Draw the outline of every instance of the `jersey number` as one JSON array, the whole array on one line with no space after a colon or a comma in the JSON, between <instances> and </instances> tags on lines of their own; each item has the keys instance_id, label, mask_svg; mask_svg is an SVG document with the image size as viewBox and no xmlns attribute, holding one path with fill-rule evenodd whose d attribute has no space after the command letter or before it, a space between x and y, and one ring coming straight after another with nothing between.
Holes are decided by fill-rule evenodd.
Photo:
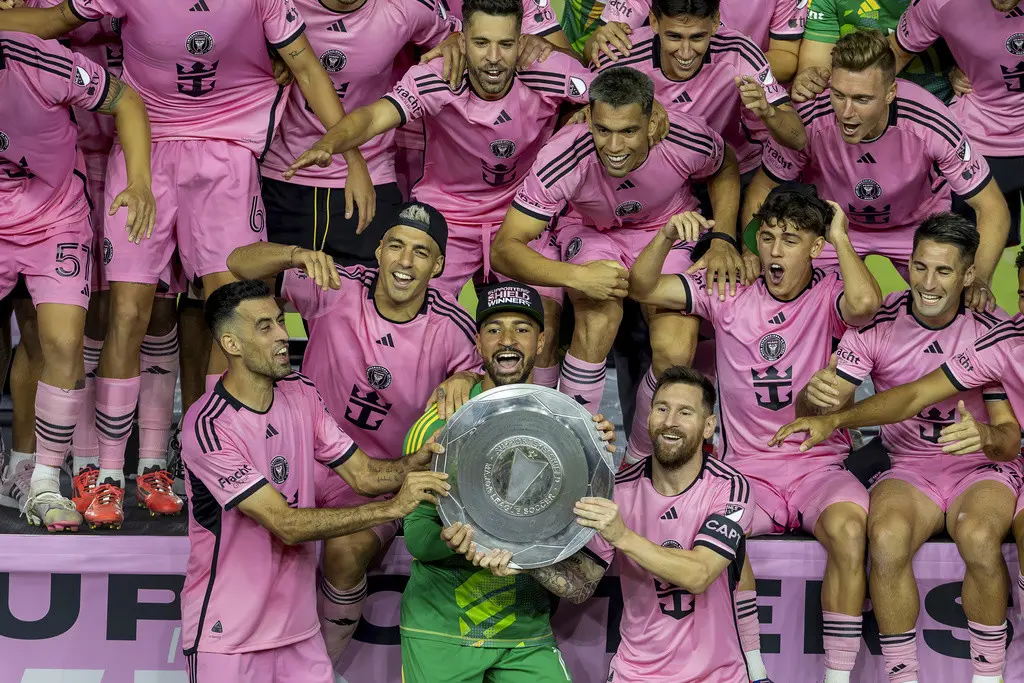
<instances>
[{"instance_id":1,"label":"jersey number","mask_svg":"<svg viewBox=\"0 0 1024 683\"><path fill-rule=\"evenodd\" d=\"M659 603L660 610L663 614L676 620L680 620L694 613L694 598L690 592L671 584L665 584L654 578L654 584Z\"/></svg>"},{"instance_id":2,"label":"jersey number","mask_svg":"<svg viewBox=\"0 0 1024 683\"><path fill-rule=\"evenodd\" d=\"M77 277L82 271L83 260L85 265L85 277L89 280L91 269L91 248L88 244L70 243L58 243L55 260L57 264L56 273L62 277ZM81 260L75 252L80 250L84 256Z\"/></svg>"},{"instance_id":3,"label":"jersey number","mask_svg":"<svg viewBox=\"0 0 1024 683\"><path fill-rule=\"evenodd\" d=\"M0 159L0 166L9 179L31 179L35 177L28 168L27 159L23 156L18 164L5 159Z\"/></svg>"}]
</instances>

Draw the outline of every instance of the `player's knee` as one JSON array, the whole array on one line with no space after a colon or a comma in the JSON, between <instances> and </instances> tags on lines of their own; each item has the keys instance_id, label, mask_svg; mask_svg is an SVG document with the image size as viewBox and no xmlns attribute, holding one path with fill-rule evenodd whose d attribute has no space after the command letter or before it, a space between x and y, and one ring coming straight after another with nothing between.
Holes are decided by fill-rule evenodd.
<instances>
[{"instance_id":1,"label":"player's knee","mask_svg":"<svg viewBox=\"0 0 1024 683\"><path fill-rule=\"evenodd\" d=\"M623 316L621 302L604 302L582 301L578 304L574 302L576 333L586 339L606 341L610 344L614 339Z\"/></svg>"},{"instance_id":2,"label":"player's knee","mask_svg":"<svg viewBox=\"0 0 1024 683\"><path fill-rule=\"evenodd\" d=\"M365 575L369 564L376 552L371 539L365 538L360 533L356 538L346 537L331 539L325 543L322 567L324 575L332 586L341 590L345 590L355 587Z\"/></svg>"},{"instance_id":3,"label":"player's knee","mask_svg":"<svg viewBox=\"0 0 1024 683\"><path fill-rule=\"evenodd\" d=\"M1001 544L1005 534L1002 528L988 520L982 519L966 518L958 521L955 540L960 553L966 565L973 570L985 570L990 571L997 568L1003 561L1001 550Z\"/></svg>"},{"instance_id":4,"label":"player's knee","mask_svg":"<svg viewBox=\"0 0 1024 683\"><path fill-rule=\"evenodd\" d=\"M884 568L904 566L911 561L912 527L907 520L894 516L889 516L869 520L867 531L870 554L873 566Z\"/></svg>"},{"instance_id":5,"label":"player's knee","mask_svg":"<svg viewBox=\"0 0 1024 683\"><path fill-rule=\"evenodd\" d=\"M867 532L866 515L846 511L825 518L823 525L830 554L838 560L845 564L855 564L862 563L865 557Z\"/></svg>"},{"instance_id":6,"label":"player's knee","mask_svg":"<svg viewBox=\"0 0 1024 683\"><path fill-rule=\"evenodd\" d=\"M43 359L48 366L57 367L73 368L83 356L83 339L81 335L67 330L40 330L39 341Z\"/></svg>"},{"instance_id":7,"label":"player's knee","mask_svg":"<svg viewBox=\"0 0 1024 683\"><path fill-rule=\"evenodd\" d=\"M111 304L110 316L111 320L109 331L111 335L125 339L138 339L139 344L145 335L149 324L153 304L152 299L147 300L145 296L132 293L131 295L114 297Z\"/></svg>"}]
</instances>

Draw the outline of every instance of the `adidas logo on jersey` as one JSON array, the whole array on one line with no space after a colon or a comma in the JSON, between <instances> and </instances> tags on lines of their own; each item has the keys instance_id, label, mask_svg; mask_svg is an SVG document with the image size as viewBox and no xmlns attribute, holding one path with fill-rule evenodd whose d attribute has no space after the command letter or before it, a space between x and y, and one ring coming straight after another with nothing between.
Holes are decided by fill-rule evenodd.
<instances>
[{"instance_id":1,"label":"adidas logo on jersey","mask_svg":"<svg viewBox=\"0 0 1024 683\"><path fill-rule=\"evenodd\" d=\"M200 0L188 10L191 12L206 12L210 11L210 10L205 0Z\"/></svg>"},{"instance_id":2,"label":"adidas logo on jersey","mask_svg":"<svg viewBox=\"0 0 1024 683\"><path fill-rule=\"evenodd\" d=\"M857 163L861 163L872 164L876 163L876 161L870 153L867 153L858 158Z\"/></svg>"},{"instance_id":3,"label":"adidas logo on jersey","mask_svg":"<svg viewBox=\"0 0 1024 683\"><path fill-rule=\"evenodd\" d=\"M634 189L635 185L630 180L626 180L626 181L619 185L616 189L616 191L630 189Z\"/></svg>"},{"instance_id":4,"label":"adidas logo on jersey","mask_svg":"<svg viewBox=\"0 0 1024 683\"><path fill-rule=\"evenodd\" d=\"M692 99L687 92L683 92L682 94L676 97L673 101L673 103L691 103Z\"/></svg>"},{"instance_id":5,"label":"adidas logo on jersey","mask_svg":"<svg viewBox=\"0 0 1024 683\"><path fill-rule=\"evenodd\" d=\"M266 431L266 439L272 438L272 437L277 435L280 433L276 429L272 424L268 424Z\"/></svg>"},{"instance_id":6,"label":"adidas logo on jersey","mask_svg":"<svg viewBox=\"0 0 1024 683\"><path fill-rule=\"evenodd\" d=\"M510 122L512 119L510 115L504 110L502 110L499 116L495 120L492 125L496 126L503 123Z\"/></svg>"},{"instance_id":7,"label":"adidas logo on jersey","mask_svg":"<svg viewBox=\"0 0 1024 683\"><path fill-rule=\"evenodd\" d=\"M767 321L771 324L778 325L784 323L786 320L786 316L781 312L775 316Z\"/></svg>"},{"instance_id":8,"label":"adidas logo on jersey","mask_svg":"<svg viewBox=\"0 0 1024 683\"><path fill-rule=\"evenodd\" d=\"M924 353L939 354L943 353L942 349L937 341L935 341L927 347L924 351Z\"/></svg>"},{"instance_id":9,"label":"adidas logo on jersey","mask_svg":"<svg viewBox=\"0 0 1024 683\"><path fill-rule=\"evenodd\" d=\"M392 348L395 348L395 345L393 341L392 335L389 333L383 337L379 339L375 342L376 344Z\"/></svg>"},{"instance_id":10,"label":"adidas logo on jersey","mask_svg":"<svg viewBox=\"0 0 1024 683\"><path fill-rule=\"evenodd\" d=\"M659 519L666 520L673 520L678 519L678 514L676 510L673 506L665 513Z\"/></svg>"},{"instance_id":11,"label":"adidas logo on jersey","mask_svg":"<svg viewBox=\"0 0 1024 683\"><path fill-rule=\"evenodd\" d=\"M327 31L338 32L347 32L346 28L341 20L339 20L327 27Z\"/></svg>"}]
</instances>

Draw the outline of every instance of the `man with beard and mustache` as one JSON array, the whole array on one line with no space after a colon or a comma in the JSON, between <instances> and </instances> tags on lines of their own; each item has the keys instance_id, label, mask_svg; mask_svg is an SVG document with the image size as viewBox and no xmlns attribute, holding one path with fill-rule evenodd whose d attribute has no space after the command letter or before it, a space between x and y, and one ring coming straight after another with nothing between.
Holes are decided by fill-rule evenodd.
<instances>
[{"instance_id":1,"label":"man with beard and mustache","mask_svg":"<svg viewBox=\"0 0 1024 683\"><path fill-rule=\"evenodd\" d=\"M579 524L599 530L574 572L565 572L558 566L538 570L553 576L547 582L557 586L556 594L579 603L591 596L601 576L617 554L624 609L620 625L621 643L610 665L608 680L617 683L748 683L747 671L734 620L735 589L745 558L745 536L750 532L755 510L751 486L740 472L703 452L703 442L715 434L715 388L709 379L693 369L677 366L665 370L657 384L647 425L654 455L619 472L612 500L588 497L577 502L574 509Z\"/></svg>"},{"instance_id":2,"label":"man with beard and mustache","mask_svg":"<svg viewBox=\"0 0 1024 683\"><path fill-rule=\"evenodd\" d=\"M976 0L919 0L910 4L889 40L896 55L897 70L938 41L945 41L969 83L968 91L963 93L949 106L974 142L976 152L984 155L1010 210L1010 244L1019 244L1022 194L1024 190L1024 127L1020 122L1020 112L1024 110L1024 11L1018 8L1020 0L991 0L991 7L981 7Z\"/></svg>"},{"instance_id":3,"label":"man with beard and mustache","mask_svg":"<svg viewBox=\"0 0 1024 683\"><path fill-rule=\"evenodd\" d=\"M432 683L441 679L463 683L552 683L572 680L557 646L550 625L551 599L548 590L564 596L567 581L586 587L588 597L604 572L596 563L585 561L586 549L551 567L522 572L508 569L511 553L495 549L486 555L476 550L471 526L456 524L444 529L435 505L422 504L405 521L405 543L414 560L401 605L402 676L405 683ZM471 398L496 387L533 382L534 361L545 345L543 305L538 291L515 281L486 286L479 294L477 348L484 359L485 375L472 389ZM446 422L433 406L412 428L406 438L405 453L417 452ZM600 415L593 417L609 452L614 452L615 429Z\"/></svg>"},{"instance_id":4,"label":"man with beard and mustache","mask_svg":"<svg viewBox=\"0 0 1024 683\"><path fill-rule=\"evenodd\" d=\"M278 295L293 305L307 322L309 339L302 369L320 388L327 408L340 420L358 445L374 458L393 459L401 452L403 437L422 412L436 386L454 373L479 369L473 319L453 299L430 286L431 279L444 270L448 239L447 224L440 212L426 204L415 202L399 206L398 216L376 248L377 269L357 265L338 269L329 255L289 245L260 243L236 249L227 260L230 270L243 280L278 276ZM327 541L318 592L321 626L332 659L337 665L358 624L366 594L365 574L370 563L386 549L400 528L395 521ZM318 504L334 506L359 505L370 501L324 470L323 480L318 482Z\"/></svg>"},{"instance_id":5,"label":"man with beard and mustache","mask_svg":"<svg viewBox=\"0 0 1024 683\"><path fill-rule=\"evenodd\" d=\"M335 680L319 629L313 585L317 564L317 546L309 542L367 530L404 517L422 501L434 502L448 491L447 474L422 471L443 447L428 443L416 453L394 461L368 458L334 421L312 381L291 370L284 316L266 282L249 280L230 283L209 294L204 318L229 363L227 373L187 411L184 419L182 456L187 472L190 548L181 600L184 649L191 682L280 683L299 680L309 683L330 683ZM394 498L358 506L324 508L315 505L318 463L331 469L362 494L373 495L400 490Z\"/></svg>"},{"instance_id":6,"label":"man with beard and mustache","mask_svg":"<svg viewBox=\"0 0 1024 683\"><path fill-rule=\"evenodd\" d=\"M828 552L822 590L826 683L848 683L859 650L865 585L865 555L868 494L861 482L842 465L850 450L849 434L840 433L810 453L801 453L792 439L781 453L763 448L778 424L797 415L797 390L829 362L833 341L848 329L870 322L883 300L877 283L851 244L845 216L838 205L821 200L812 186L789 184L772 191L758 212L759 228L744 237L748 246L759 254L764 275L726 300L708 294L700 274L662 275L663 264L677 237L674 226L667 226L638 258L632 272L630 295L641 302L711 321L716 334L716 363L722 402L721 457L749 478L757 499L752 529L755 535L801 529L814 535ZM821 251L827 239L837 252L841 270L829 272L814 267L812 261ZM749 562L743 568L740 599L753 601L755 585Z\"/></svg>"}]
</instances>

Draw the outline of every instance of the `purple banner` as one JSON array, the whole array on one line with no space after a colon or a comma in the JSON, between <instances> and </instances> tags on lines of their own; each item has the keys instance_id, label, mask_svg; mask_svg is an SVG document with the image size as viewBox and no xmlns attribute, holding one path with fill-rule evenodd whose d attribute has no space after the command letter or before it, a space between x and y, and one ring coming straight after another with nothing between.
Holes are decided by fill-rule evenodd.
<instances>
[{"instance_id":1,"label":"purple banner","mask_svg":"<svg viewBox=\"0 0 1024 683\"><path fill-rule=\"evenodd\" d=\"M84 537L4 536L0 576L0 683L186 683L181 649L178 599L187 551L187 539L160 537ZM791 682L818 680L823 670L819 595L826 554L816 542L795 540L755 540L748 545L758 582L763 653L774 680ZM923 602L919 623L920 680L932 683L958 683L971 678L966 621L959 603L963 565L952 543L929 543L918 553L914 563ZM411 560L399 540L369 579L369 599L353 645L346 654L345 676L352 683L400 683L398 608ZM604 683L607 664L618 641L617 624L622 602L617 576L609 575L602 581L594 598L583 606L559 605L554 620L565 659L577 683ZM868 613L865 620L865 639L853 683L874 683L885 679L874 618ZM1009 646L1005 681L1024 681L1024 646L1015 638ZM1004 546L1004 554L1015 576L1017 564L1014 546ZM1011 625L1018 625L1015 610L1010 616Z\"/></svg>"}]
</instances>

